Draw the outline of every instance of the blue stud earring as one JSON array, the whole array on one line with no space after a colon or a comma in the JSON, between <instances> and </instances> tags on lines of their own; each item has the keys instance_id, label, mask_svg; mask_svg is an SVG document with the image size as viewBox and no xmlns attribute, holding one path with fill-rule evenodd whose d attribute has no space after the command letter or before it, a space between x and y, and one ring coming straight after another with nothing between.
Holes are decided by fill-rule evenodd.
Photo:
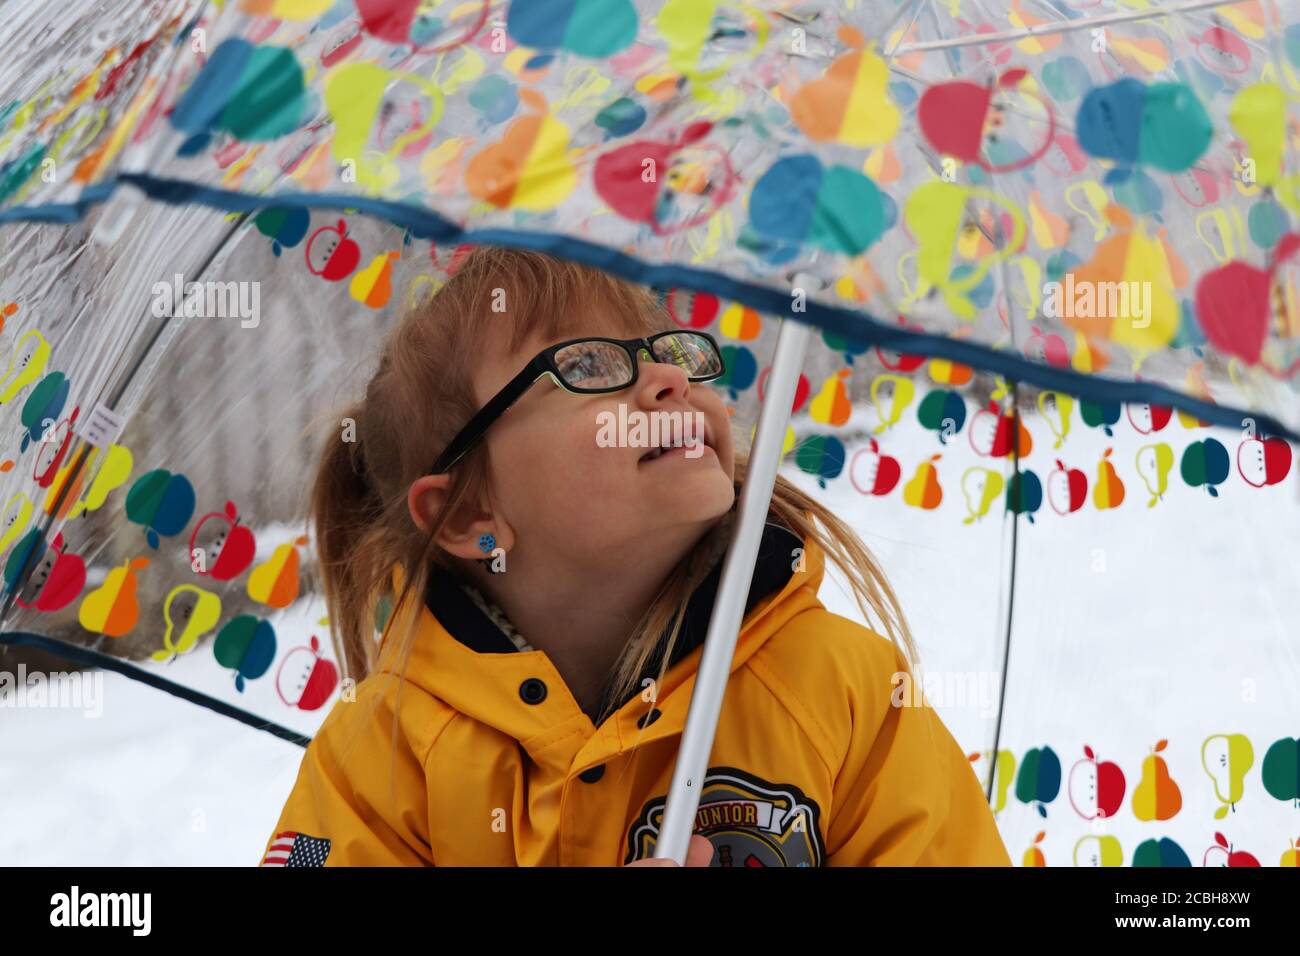
<instances>
[{"instance_id":1,"label":"blue stud earring","mask_svg":"<svg viewBox=\"0 0 1300 956\"><path fill-rule=\"evenodd\" d=\"M479 546L482 551L490 556L479 560L490 573L497 573L493 560L491 555L496 546L496 542L495 537L491 534L480 535Z\"/></svg>"}]
</instances>

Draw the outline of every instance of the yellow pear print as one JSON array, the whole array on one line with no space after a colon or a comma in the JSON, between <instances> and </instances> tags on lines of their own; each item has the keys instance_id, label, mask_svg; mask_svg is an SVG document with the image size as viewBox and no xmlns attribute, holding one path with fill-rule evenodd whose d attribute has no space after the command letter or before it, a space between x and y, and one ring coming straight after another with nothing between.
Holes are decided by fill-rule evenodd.
<instances>
[{"instance_id":1,"label":"yellow pear print","mask_svg":"<svg viewBox=\"0 0 1300 956\"><path fill-rule=\"evenodd\" d=\"M843 369L825 380L817 396L813 398L810 404L810 416L815 422L832 425L841 425L847 422L852 410L851 404L848 398L846 384L849 373L848 369Z\"/></svg>"}]
</instances>

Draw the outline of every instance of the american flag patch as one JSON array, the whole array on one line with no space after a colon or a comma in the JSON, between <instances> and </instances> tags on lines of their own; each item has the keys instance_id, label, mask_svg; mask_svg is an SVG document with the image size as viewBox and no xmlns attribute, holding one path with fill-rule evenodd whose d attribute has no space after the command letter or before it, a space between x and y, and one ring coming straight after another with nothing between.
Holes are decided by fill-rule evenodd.
<instances>
[{"instance_id":1,"label":"american flag patch","mask_svg":"<svg viewBox=\"0 0 1300 956\"><path fill-rule=\"evenodd\" d=\"M321 838L290 831L283 831L275 836L261 863L261 866L296 867L323 867L331 849L331 841L327 838Z\"/></svg>"}]
</instances>

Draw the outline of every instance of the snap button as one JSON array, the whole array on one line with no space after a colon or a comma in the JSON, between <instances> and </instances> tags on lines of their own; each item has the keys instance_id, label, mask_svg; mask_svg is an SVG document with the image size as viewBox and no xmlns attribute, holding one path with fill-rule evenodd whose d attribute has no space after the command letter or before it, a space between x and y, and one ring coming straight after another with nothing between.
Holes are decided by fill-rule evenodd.
<instances>
[{"instance_id":1,"label":"snap button","mask_svg":"<svg viewBox=\"0 0 1300 956\"><path fill-rule=\"evenodd\" d=\"M598 781L602 778L605 771L605 764L600 764L587 769L579 775L579 779L587 783L594 783Z\"/></svg>"},{"instance_id":2,"label":"snap button","mask_svg":"<svg viewBox=\"0 0 1300 956\"><path fill-rule=\"evenodd\" d=\"M520 685L519 692L521 699L528 704L533 705L541 703L547 697L547 688L542 680L535 678L529 678Z\"/></svg>"},{"instance_id":3,"label":"snap button","mask_svg":"<svg viewBox=\"0 0 1300 956\"><path fill-rule=\"evenodd\" d=\"M639 727L643 729L652 724L661 716L661 711L656 708L651 710L648 714L642 716L637 722Z\"/></svg>"}]
</instances>

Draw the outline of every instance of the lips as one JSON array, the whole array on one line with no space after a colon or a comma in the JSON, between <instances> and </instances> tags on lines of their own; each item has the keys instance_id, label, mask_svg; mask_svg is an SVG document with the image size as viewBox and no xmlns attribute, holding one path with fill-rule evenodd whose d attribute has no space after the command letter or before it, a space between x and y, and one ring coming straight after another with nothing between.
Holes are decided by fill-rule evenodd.
<instances>
[{"instance_id":1,"label":"lips","mask_svg":"<svg viewBox=\"0 0 1300 956\"><path fill-rule=\"evenodd\" d=\"M639 458L638 465L642 465L663 457L685 457L688 450L685 445L683 436L679 434L673 436L660 445L650 449ZM706 422L703 437L703 444L705 448L713 449L713 443L711 433ZM702 457L703 451L691 457Z\"/></svg>"}]
</instances>

